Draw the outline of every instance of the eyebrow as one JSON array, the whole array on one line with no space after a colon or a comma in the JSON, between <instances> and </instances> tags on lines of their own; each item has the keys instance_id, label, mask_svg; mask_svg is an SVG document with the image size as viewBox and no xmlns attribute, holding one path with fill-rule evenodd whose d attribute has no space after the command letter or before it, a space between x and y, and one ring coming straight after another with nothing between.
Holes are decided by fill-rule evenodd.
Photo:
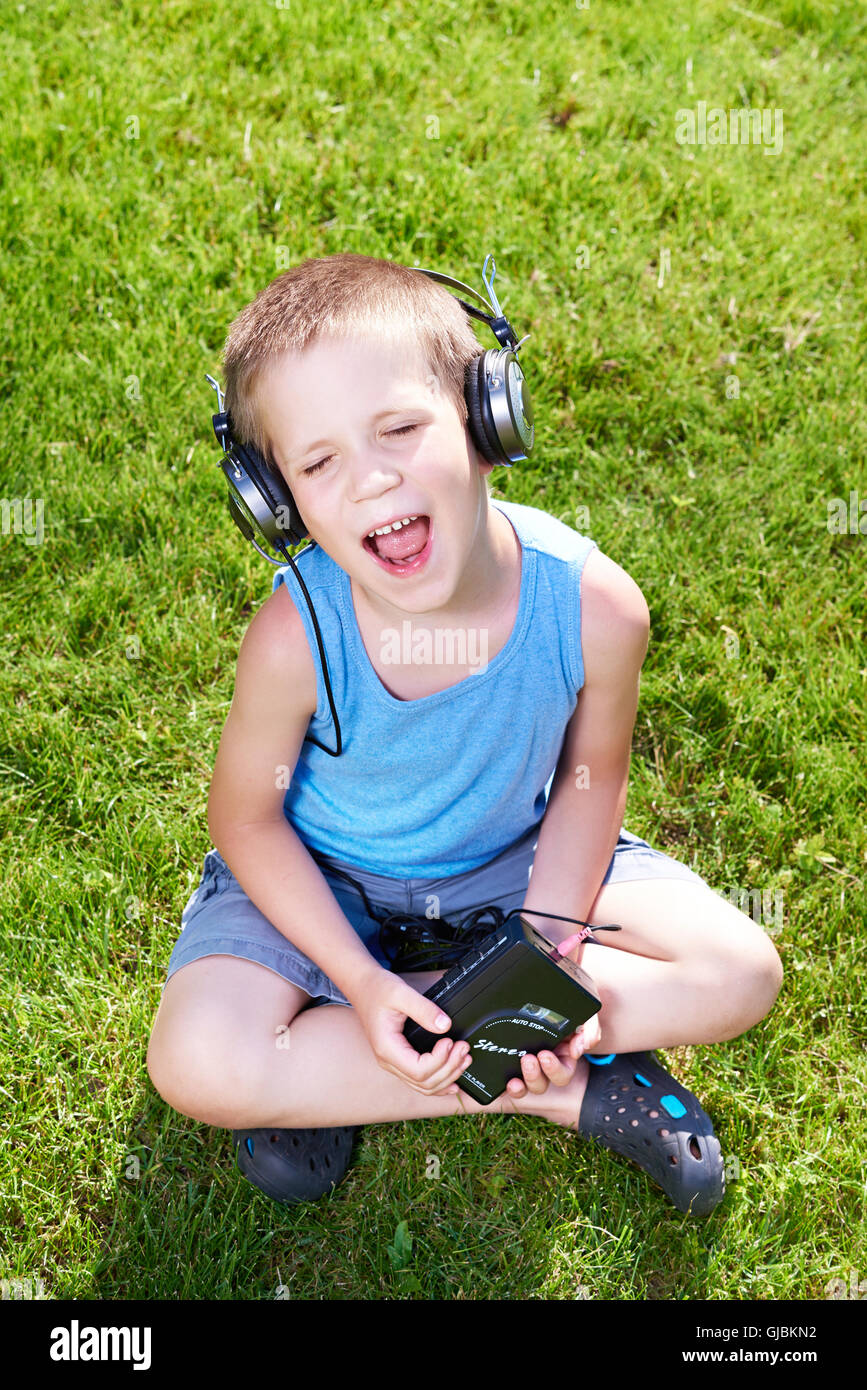
<instances>
[{"instance_id":1,"label":"eyebrow","mask_svg":"<svg viewBox=\"0 0 867 1390\"><path fill-rule=\"evenodd\" d=\"M407 413L414 413L429 408L418 402L410 402L400 405L388 406L370 417L369 423L374 424L389 416ZM330 447L330 440L324 438L292 451L286 455L286 462L287 466L300 461L312 452L323 448Z\"/></svg>"}]
</instances>

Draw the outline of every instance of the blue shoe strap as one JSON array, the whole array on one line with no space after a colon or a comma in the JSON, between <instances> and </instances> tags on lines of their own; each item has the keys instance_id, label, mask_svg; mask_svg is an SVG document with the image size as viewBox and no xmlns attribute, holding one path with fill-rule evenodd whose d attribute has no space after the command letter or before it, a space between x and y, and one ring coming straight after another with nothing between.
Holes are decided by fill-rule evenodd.
<instances>
[{"instance_id":1,"label":"blue shoe strap","mask_svg":"<svg viewBox=\"0 0 867 1390\"><path fill-rule=\"evenodd\" d=\"M680 1118L688 1113L686 1108L678 1098L672 1094L665 1094L660 1099L660 1104L667 1114L673 1118ZM617 1054L609 1054L604 1057L600 1058L585 1054L589 1062L597 1066L607 1066L613 1061ZM634 1077L639 1084L649 1087L653 1084L642 1074L636 1070Z\"/></svg>"}]
</instances>

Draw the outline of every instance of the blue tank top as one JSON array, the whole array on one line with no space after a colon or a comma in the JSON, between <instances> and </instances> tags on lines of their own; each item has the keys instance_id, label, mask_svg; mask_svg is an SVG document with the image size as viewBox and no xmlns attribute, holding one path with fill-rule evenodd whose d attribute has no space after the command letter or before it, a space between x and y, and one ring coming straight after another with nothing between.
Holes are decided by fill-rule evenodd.
<instances>
[{"instance_id":1,"label":"blue tank top","mask_svg":"<svg viewBox=\"0 0 867 1390\"><path fill-rule=\"evenodd\" d=\"M449 688L418 699L400 700L386 690L369 659L357 622L349 577L320 546L311 546L294 556L317 613L344 744L336 758L306 740L284 798L284 814L306 846L374 873L397 878L450 877L483 865L514 844L542 820L566 728L584 681L580 633L580 580L585 560L596 543L538 508L490 499L512 524L521 545L521 588L515 625L505 645L486 665ZM303 620L317 676L317 707L306 731L333 749L336 741L312 620L305 598L289 565L275 572L272 591L283 581Z\"/></svg>"}]
</instances>

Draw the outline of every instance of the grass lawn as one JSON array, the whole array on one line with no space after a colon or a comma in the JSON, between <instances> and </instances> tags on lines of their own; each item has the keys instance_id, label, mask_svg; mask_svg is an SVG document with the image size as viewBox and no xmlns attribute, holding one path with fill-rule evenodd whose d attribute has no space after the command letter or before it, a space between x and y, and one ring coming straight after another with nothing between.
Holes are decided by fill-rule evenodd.
<instances>
[{"instance_id":1,"label":"grass lawn","mask_svg":"<svg viewBox=\"0 0 867 1390\"><path fill-rule=\"evenodd\" d=\"M865 646L865 33L867 13L855 0L708 0L657 5L456 0L201 7L186 0L78 4L9 5L4 24L2 271L2 739L0 1278L42 1280L45 1298L261 1300L281 1284L297 1299L824 1300L831 1279L867 1276L865 1202ZM652 612L625 823L762 917L784 961L784 987L769 1017L737 1040L662 1055L713 1116L730 1174L727 1200L703 1223L680 1216L641 1171L550 1126L504 1116L367 1126L347 1180L323 1203L287 1211L252 1189L234 1168L228 1134L170 1111L148 1080L145 1051L179 917L209 847L205 802L242 634L271 587L271 570L230 524L210 419L226 327L268 279L300 259L347 249L437 268L480 288L483 256L494 251L502 306L523 334L538 428L533 462L493 472L495 495L546 509L590 536L640 584ZM698 107L765 111L768 139L685 143L677 135Z\"/></svg>"}]
</instances>

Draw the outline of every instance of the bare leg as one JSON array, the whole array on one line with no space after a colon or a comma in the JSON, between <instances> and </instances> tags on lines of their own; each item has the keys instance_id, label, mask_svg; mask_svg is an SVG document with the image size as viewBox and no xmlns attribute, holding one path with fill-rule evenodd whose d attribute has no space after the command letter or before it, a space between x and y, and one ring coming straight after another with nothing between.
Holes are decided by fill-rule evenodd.
<instances>
[{"instance_id":1,"label":"bare leg","mask_svg":"<svg viewBox=\"0 0 867 1390\"><path fill-rule=\"evenodd\" d=\"M589 1065L581 1059L568 1087L550 1087L547 1094L530 1094L517 1101L505 1095L485 1108L463 1093L425 1097L378 1065L354 1010L340 1004L304 1009L309 997L264 967L235 957L213 955L183 968L167 983L148 1051L148 1069L156 1089L174 1109L206 1123L225 1128L312 1128L491 1112L533 1113L565 1123L577 1119ZM403 976L421 992L443 972Z\"/></svg>"},{"instance_id":2,"label":"bare leg","mask_svg":"<svg viewBox=\"0 0 867 1390\"><path fill-rule=\"evenodd\" d=\"M324 1127L459 1115L509 1112L541 1115L549 1119L552 1108L551 1094L528 1094L517 1101L505 1095L486 1107L464 1094L424 1096L381 1067L374 1056L355 1010L339 1005L329 1005L300 1013L290 1027L288 1048L262 1060L263 1085L257 1106L244 1107L243 1126L235 1117L231 1122L234 1127L256 1128L270 1125L283 1128ZM550 1088L558 1093L556 1111L566 1110L577 1119L588 1064L581 1059L581 1077L564 1088ZM196 1116L212 1124L228 1124L227 1111L220 1109ZM238 1115L237 1102L230 1114Z\"/></svg>"},{"instance_id":3,"label":"bare leg","mask_svg":"<svg viewBox=\"0 0 867 1390\"><path fill-rule=\"evenodd\" d=\"M594 980L603 1003L600 1015L602 1041L592 1052L602 1055L723 1041L740 1036L769 1012L781 985L783 967L767 931L706 886L679 879L644 879L607 885L601 889L586 920L595 923L621 923L623 931L598 934L598 944L583 943L577 958ZM558 923L557 939L563 939L572 928Z\"/></svg>"},{"instance_id":4,"label":"bare leg","mask_svg":"<svg viewBox=\"0 0 867 1390\"><path fill-rule=\"evenodd\" d=\"M512 1091L485 1108L464 1094L424 1096L378 1065L354 1010L338 1004L304 1010L305 994L263 967L230 957L213 956L185 967L167 984L147 1062L153 1081L165 1099L181 1112L222 1128L320 1127L508 1111L535 1115L576 1127L589 1069L582 1058L567 1085L527 1090L522 1082L510 1083ZM593 1049L597 1055L715 1041L739 1036L767 1013L780 987L781 969L777 953L763 930L707 887L673 879L621 883L601 889L587 920L622 923L624 930L607 938L610 945L584 947L584 965L596 982L602 1002L602 1043ZM528 1087L542 1085L538 1062L524 1070ZM436 975L405 976L421 993ZM275 1024L290 1024L288 1032L275 1038Z\"/></svg>"}]
</instances>

